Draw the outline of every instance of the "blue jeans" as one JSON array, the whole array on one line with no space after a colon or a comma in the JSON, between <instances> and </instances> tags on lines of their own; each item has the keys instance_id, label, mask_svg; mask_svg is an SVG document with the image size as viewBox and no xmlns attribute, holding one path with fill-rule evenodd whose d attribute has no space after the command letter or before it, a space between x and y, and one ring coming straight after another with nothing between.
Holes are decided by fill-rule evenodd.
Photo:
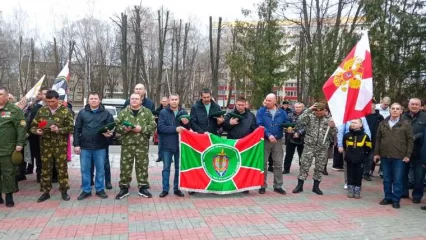
<instances>
[{"instance_id":1,"label":"blue jeans","mask_svg":"<svg viewBox=\"0 0 426 240\"><path fill-rule=\"evenodd\" d=\"M381 165L383 173L383 183L384 187L385 199L390 200L395 203L399 203L404 190L404 180L405 164L402 159L390 158L381 158Z\"/></svg>"},{"instance_id":2,"label":"blue jeans","mask_svg":"<svg viewBox=\"0 0 426 240\"><path fill-rule=\"evenodd\" d=\"M416 159L412 158L414 159L410 159L410 161L406 166L404 176L404 195L409 196L409 171L411 167L414 175L413 184L412 198L416 200L420 200L423 198L424 192L424 183L425 173L422 165L422 161L420 158Z\"/></svg>"},{"instance_id":3,"label":"blue jeans","mask_svg":"<svg viewBox=\"0 0 426 240\"><path fill-rule=\"evenodd\" d=\"M158 136L158 158L161 159L163 158L162 154L162 150L161 146L162 144L160 143L162 143L160 139L161 137L161 135L160 134L156 135Z\"/></svg>"},{"instance_id":4,"label":"blue jeans","mask_svg":"<svg viewBox=\"0 0 426 240\"><path fill-rule=\"evenodd\" d=\"M82 149L80 157L81 171L82 181L82 190L87 193L91 193L91 166L93 161L96 170L95 183L95 188L97 192L104 190L105 184L104 185L105 171L104 169L105 165L106 153L106 149L98 149L94 150Z\"/></svg>"},{"instance_id":5,"label":"blue jeans","mask_svg":"<svg viewBox=\"0 0 426 240\"><path fill-rule=\"evenodd\" d=\"M168 192L170 187L169 184L170 172L171 168L172 156L174 159L174 166L175 170L174 181L174 191L178 191L179 173L179 152L172 152L163 150L162 152L163 168L162 175L162 179L163 191L164 191Z\"/></svg>"}]
</instances>

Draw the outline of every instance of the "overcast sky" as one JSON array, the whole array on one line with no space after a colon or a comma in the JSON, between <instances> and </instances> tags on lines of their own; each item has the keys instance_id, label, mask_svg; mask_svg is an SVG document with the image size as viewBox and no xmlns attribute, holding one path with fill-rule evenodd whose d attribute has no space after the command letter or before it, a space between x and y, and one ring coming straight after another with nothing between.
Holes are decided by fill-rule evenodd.
<instances>
[{"instance_id":1,"label":"overcast sky","mask_svg":"<svg viewBox=\"0 0 426 240\"><path fill-rule=\"evenodd\" d=\"M68 15L69 20L77 20L93 14L97 18L108 19L115 14L119 14L129 6L138 5L142 2L142 6L149 7L156 10L163 6L168 9L178 19L188 20L189 18L196 19L201 28L208 28L208 16L213 16L214 22L220 16L225 20L231 21L238 18L242 19L241 8L254 9L254 4L261 0L142 0L67 0L0 0L0 11L3 11L3 19L9 19L13 16L17 9L21 8L27 15L28 23L30 28L35 28L44 33L50 35L53 28L53 24L59 25L63 15ZM205 32L208 30L201 29Z\"/></svg>"}]
</instances>

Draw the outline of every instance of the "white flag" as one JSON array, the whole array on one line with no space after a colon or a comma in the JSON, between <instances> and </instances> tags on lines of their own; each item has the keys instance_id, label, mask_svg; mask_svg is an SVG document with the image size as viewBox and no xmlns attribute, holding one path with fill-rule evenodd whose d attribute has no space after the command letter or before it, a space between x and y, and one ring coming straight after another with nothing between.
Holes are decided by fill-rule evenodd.
<instances>
[{"instance_id":1,"label":"white flag","mask_svg":"<svg viewBox=\"0 0 426 240\"><path fill-rule=\"evenodd\" d=\"M35 98L39 91L43 83L45 76L44 74L42 77L36 84L25 96L25 98L29 100L29 99L34 98Z\"/></svg>"}]
</instances>

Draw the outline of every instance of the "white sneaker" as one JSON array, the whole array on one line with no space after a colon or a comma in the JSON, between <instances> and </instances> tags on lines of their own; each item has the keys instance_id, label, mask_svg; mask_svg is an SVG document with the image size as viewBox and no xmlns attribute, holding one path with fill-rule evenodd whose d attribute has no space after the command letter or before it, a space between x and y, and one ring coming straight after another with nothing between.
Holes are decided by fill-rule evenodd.
<instances>
[{"instance_id":1,"label":"white sneaker","mask_svg":"<svg viewBox=\"0 0 426 240\"><path fill-rule=\"evenodd\" d=\"M346 183L344 186L345 191L346 190L348 189L348 185Z\"/></svg>"}]
</instances>

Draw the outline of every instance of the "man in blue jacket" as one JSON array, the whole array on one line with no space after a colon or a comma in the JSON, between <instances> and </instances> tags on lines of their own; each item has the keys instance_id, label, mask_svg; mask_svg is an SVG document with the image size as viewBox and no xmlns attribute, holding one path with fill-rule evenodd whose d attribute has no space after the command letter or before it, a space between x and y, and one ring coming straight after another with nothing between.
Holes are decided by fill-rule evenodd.
<instances>
[{"instance_id":1,"label":"man in blue jacket","mask_svg":"<svg viewBox=\"0 0 426 240\"><path fill-rule=\"evenodd\" d=\"M174 194L180 197L184 197L184 194L178 189L179 175L179 134L185 129L189 129L189 117L186 117L187 112L179 106L179 95L175 94L171 94L169 98L169 105L159 112L158 125L157 129L160 136L159 144L162 148L162 156L163 162L162 181L163 189L159 197L163 198L167 196L169 191L169 182L172 158L173 157L175 170L174 179Z\"/></svg>"},{"instance_id":2,"label":"man in blue jacket","mask_svg":"<svg viewBox=\"0 0 426 240\"><path fill-rule=\"evenodd\" d=\"M142 100L142 106L147 108L152 111L150 112L155 112L155 105L153 101L145 96L146 95L146 91L144 85L140 83L138 84L136 84L134 89L134 93L136 93L140 95ZM126 100L124 104L123 109L127 107L130 103L130 98Z\"/></svg>"},{"instance_id":3,"label":"man in blue jacket","mask_svg":"<svg viewBox=\"0 0 426 240\"><path fill-rule=\"evenodd\" d=\"M82 200L90 196L92 191L91 184L91 164L93 161L96 170L95 185L96 195L101 198L104 199L108 197L104 191L105 185L104 183L105 173L104 169L106 156L106 149L108 146L108 138L113 135L111 131L100 133L99 130L107 124L114 122L112 114L107 111L101 103L99 93L93 92L89 94L88 106L87 104L84 109L80 110L75 123L74 138L74 152L77 154L81 154L80 158L82 181L82 192L78 198L78 200Z\"/></svg>"},{"instance_id":4,"label":"man in blue jacket","mask_svg":"<svg viewBox=\"0 0 426 240\"><path fill-rule=\"evenodd\" d=\"M423 171L426 171L426 147L423 147L421 151L421 156ZM423 138L423 146L426 142L426 129L424 129ZM424 206L420 208L423 210L426 210L426 206Z\"/></svg>"},{"instance_id":5,"label":"man in blue jacket","mask_svg":"<svg viewBox=\"0 0 426 240\"><path fill-rule=\"evenodd\" d=\"M263 126L265 129L265 134L264 169L267 170L267 162L270 154L272 151L273 167L273 172L274 176L273 187L275 192L285 195L286 191L282 188L283 184L283 175L282 171L283 161L283 140L282 142L283 134L283 124L289 122L286 112L281 108L276 105L277 99L275 95L271 93L266 96L265 101L265 106L260 108L257 112L256 118L258 126ZM267 187L267 173L265 170L264 175L264 182L263 186L259 190L259 194L264 194Z\"/></svg>"}]
</instances>

